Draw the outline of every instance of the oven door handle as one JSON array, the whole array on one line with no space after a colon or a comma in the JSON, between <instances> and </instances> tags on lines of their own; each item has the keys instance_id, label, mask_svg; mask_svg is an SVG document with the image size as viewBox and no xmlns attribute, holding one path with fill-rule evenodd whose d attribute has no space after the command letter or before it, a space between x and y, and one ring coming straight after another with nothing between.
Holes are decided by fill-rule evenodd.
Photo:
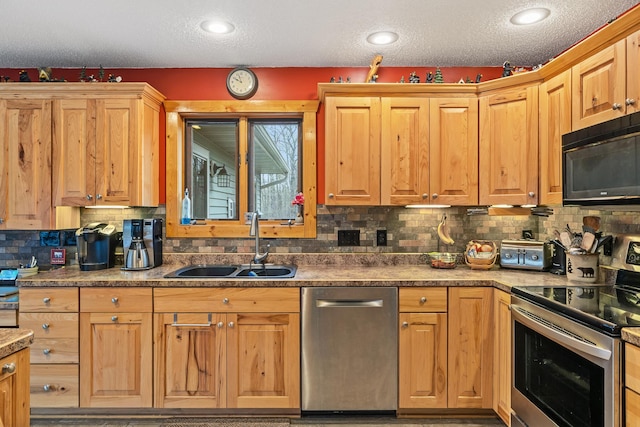
<instances>
[{"instance_id":1,"label":"oven door handle","mask_svg":"<svg viewBox=\"0 0 640 427\"><path fill-rule=\"evenodd\" d=\"M511 309L514 319L537 332L541 333L571 348L600 359L607 360L611 359L612 351L580 340L570 335L565 333L560 328L556 329L545 324L532 317L524 310L517 306L512 304Z\"/></svg>"}]
</instances>

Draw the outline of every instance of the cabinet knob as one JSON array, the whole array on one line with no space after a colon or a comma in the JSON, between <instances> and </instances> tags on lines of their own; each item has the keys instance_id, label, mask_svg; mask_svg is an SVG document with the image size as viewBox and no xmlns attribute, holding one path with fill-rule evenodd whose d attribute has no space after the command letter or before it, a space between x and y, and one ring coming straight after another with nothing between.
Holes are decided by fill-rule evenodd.
<instances>
[{"instance_id":1,"label":"cabinet knob","mask_svg":"<svg viewBox=\"0 0 640 427\"><path fill-rule=\"evenodd\" d=\"M45 304L49 304L51 300L50 297L44 297L43 299L43 303Z\"/></svg>"},{"instance_id":2,"label":"cabinet knob","mask_svg":"<svg viewBox=\"0 0 640 427\"><path fill-rule=\"evenodd\" d=\"M432 195L432 199L437 199L439 197L438 193L433 193Z\"/></svg>"},{"instance_id":3,"label":"cabinet knob","mask_svg":"<svg viewBox=\"0 0 640 427\"><path fill-rule=\"evenodd\" d=\"M229 304L229 299L225 297L225 299L224 297L222 301L223 303L224 304Z\"/></svg>"},{"instance_id":4,"label":"cabinet knob","mask_svg":"<svg viewBox=\"0 0 640 427\"><path fill-rule=\"evenodd\" d=\"M217 327L220 329L224 327L224 323L221 321L217 323Z\"/></svg>"},{"instance_id":5,"label":"cabinet knob","mask_svg":"<svg viewBox=\"0 0 640 427\"><path fill-rule=\"evenodd\" d=\"M91 200L93 199L93 196L90 194L89 193L86 197L86 199L90 201Z\"/></svg>"},{"instance_id":6,"label":"cabinet knob","mask_svg":"<svg viewBox=\"0 0 640 427\"><path fill-rule=\"evenodd\" d=\"M622 107L622 105L618 103L613 103L612 105L612 109L615 110L620 110Z\"/></svg>"},{"instance_id":7,"label":"cabinet knob","mask_svg":"<svg viewBox=\"0 0 640 427\"><path fill-rule=\"evenodd\" d=\"M113 297L111 300L111 301L113 304L117 304L118 302L118 297Z\"/></svg>"},{"instance_id":8,"label":"cabinet knob","mask_svg":"<svg viewBox=\"0 0 640 427\"><path fill-rule=\"evenodd\" d=\"M96 197L97 200L101 200L102 199L102 195L101 194L97 194Z\"/></svg>"},{"instance_id":9,"label":"cabinet knob","mask_svg":"<svg viewBox=\"0 0 640 427\"><path fill-rule=\"evenodd\" d=\"M423 200L428 198L428 194L427 193L423 193L421 197L422 197Z\"/></svg>"},{"instance_id":10,"label":"cabinet knob","mask_svg":"<svg viewBox=\"0 0 640 427\"><path fill-rule=\"evenodd\" d=\"M529 192L528 195L529 197L533 197L535 196L535 192Z\"/></svg>"},{"instance_id":11,"label":"cabinet knob","mask_svg":"<svg viewBox=\"0 0 640 427\"><path fill-rule=\"evenodd\" d=\"M48 327L51 326L47 323L43 323L45 324L42 324L42 329L46 330L50 328Z\"/></svg>"},{"instance_id":12,"label":"cabinet knob","mask_svg":"<svg viewBox=\"0 0 640 427\"><path fill-rule=\"evenodd\" d=\"M407 328L409 325L409 323L405 321L406 322L402 322L402 328Z\"/></svg>"},{"instance_id":13,"label":"cabinet knob","mask_svg":"<svg viewBox=\"0 0 640 427\"><path fill-rule=\"evenodd\" d=\"M111 319L114 323L115 322L118 320L118 316L112 316Z\"/></svg>"},{"instance_id":14,"label":"cabinet knob","mask_svg":"<svg viewBox=\"0 0 640 427\"><path fill-rule=\"evenodd\" d=\"M423 296L423 297L420 298L420 303L423 304L427 302L427 298Z\"/></svg>"},{"instance_id":15,"label":"cabinet knob","mask_svg":"<svg viewBox=\"0 0 640 427\"><path fill-rule=\"evenodd\" d=\"M43 387L43 389L46 393L47 392L51 391L52 388L51 387L49 384L45 384Z\"/></svg>"},{"instance_id":16,"label":"cabinet knob","mask_svg":"<svg viewBox=\"0 0 640 427\"><path fill-rule=\"evenodd\" d=\"M631 98L627 98L625 101L626 105L631 106L631 105L635 105L636 101L636 100Z\"/></svg>"},{"instance_id":17,"label":"cabinet knob","mask_svg":"<svg viewBox=\"0 0 640 427\"><path fill-rule=\"evenodd\" d=\"M329 193L328 195L329 199L333 199L334 198L334 194L333 193Z\"/></svg>"},{"instance_id":18,"label":"cabinet knob","mask_svg":"<svg viewBox=\"0 0 640 427\"><path fill-rule=\"evenodd\" d=\"M4 364L2 368L2 373L14 373L16 369L16 367L15 363L6 363L8 364Z\"/></svg>"},{"instance_id":19,"label":"cabinet knob","mask_svg":"<svg viewBox=\"0 0 640 427\"><path fill-rule=\"evenodd\" d=\"M234 322L233 323L232 321L228 323L228 327L230 328L234 328L235 325Z\"/></svg>"},{"instance_id":20,"label":"cabinet knob","mask_svg":"<svg viewBox=\"0 0 640 427\"><path fill-rule=\"evenodd\" d=\"M4 221L4 218L1 218L0 216L0 223L1 225Z\"/></svg>"},{"instance_id":21,"label":"cabinet knob","mask_svg":"<svg viewBox=\"0 0 640 427\"><path fill-rule=\"evenodd\" d=\"M49 355L51 351L49 348L45 348L44 350L43 348L43 354L45 355Z\"/></svg>"}]
</instances>

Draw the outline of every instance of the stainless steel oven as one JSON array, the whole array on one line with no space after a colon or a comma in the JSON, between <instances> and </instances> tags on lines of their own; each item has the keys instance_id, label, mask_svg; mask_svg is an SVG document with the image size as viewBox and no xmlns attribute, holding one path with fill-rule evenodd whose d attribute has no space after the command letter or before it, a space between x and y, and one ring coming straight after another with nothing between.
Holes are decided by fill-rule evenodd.
<instances>
[{"instance_id":1,"label":"stainless steel oven","mask_svg":"<svg viewBox=\"0 0 640 427\"><path fill-rule=\"evenodd\" d=\"M620 368L621 364L621 345L619 337L610 336L565 315L512 294L513 343L512 426L545 427L549 426L584 427L618 427L622 425L620 404L621 388ZM568 288L545 288L547 293L559 292L564 294L565 302Z\"/></svg>"}]
</instances>

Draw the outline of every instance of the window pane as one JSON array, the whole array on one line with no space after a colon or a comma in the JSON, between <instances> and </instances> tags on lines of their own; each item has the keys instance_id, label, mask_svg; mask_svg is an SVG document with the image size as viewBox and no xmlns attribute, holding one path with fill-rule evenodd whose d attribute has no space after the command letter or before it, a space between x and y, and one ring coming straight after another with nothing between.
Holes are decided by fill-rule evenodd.
<instances>
[{"instance_id":1,"label":"window pane","mask_svg":"<svg viewBox=\"0 0 640 427\"><path fill-rule=\"evenodd\" d=\"M194 218L225 219L238 219L237 204L237 151L237 121L189 121L187 125L187 146L191 148L191 166L187 169L191 176L187 178L186 182L191 182L190 188Z\"/></svg>"},{"instance_id":2,"label":"window pane","mask_svg":"<svg viewBox=\"0 0 640 427\"><path fill-rule=\"evenodd\" d=\"M250 199L250 205L261 213L261 218L281 220L295 218L296 208L291 203L295 196L301 190L301 148L300 121L256 121L250 121L250 145L254 161L252 166L253 184L252 192L255 203Z\"/></svg>"}]
</instances>

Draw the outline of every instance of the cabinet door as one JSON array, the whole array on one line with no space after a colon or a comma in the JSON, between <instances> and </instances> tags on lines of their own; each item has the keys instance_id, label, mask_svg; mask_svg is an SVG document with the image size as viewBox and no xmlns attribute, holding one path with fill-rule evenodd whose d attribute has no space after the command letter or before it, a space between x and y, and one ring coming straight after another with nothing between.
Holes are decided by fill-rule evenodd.
<instances>
[{"instance_id":1,"label":"cabinet door","mask_svg":"<svg viewBox=\"0 0 640 427\"><path fill-rule=\"evenodd\" d=\"M30 422L29 378L29 349L26 348L15 353L0 360L0 426L28 426Z\"/></svg>"},{"instance_id":2,"label":"cabinet door","mask_svg":"<svg viewBox=\"0 0 640 427\"><path fill-rule=\"evenodd\" d=\"M586 59L572 68L572 92L573 96L572 121L573 131L620 116L625 113L626 75L625 63L626 41L621 40Z\"/></svg>"},{"instance_id":3,"label":"cabinet door","mask_svg":"<svg viewBox=\"0 0 640 427\"><path fill-rule=\"evenodd\" d=\"M329 205L376 205L380 203L380 100L376 97L327 97L325 105L325 188L327 193L325 203Z\"/></svg>"},{"instance_id":4,"label":"cabinet door","mask_svg":"<svg viewBox=\"0 0 640 427\"><path fill-rule=\"evenodd\" d=\"M510 425L511 409L511 352L512 344L511 339L512 335L511 328L510 294L494 288L494 329L496 334L494 342L493 384L493 409L503 421L505 424Z\"/></svg>"},{"instance_id":5,"label":"cabinet door","mask_svg":"<svg viewBox=\"0 0 640 427\"><path fill-rule=\"evenodd\" d=\"M566 71L541 84L539 89L540 99L540 133L539 137L540 149L540 171L539 175L540 183L540 204L545 205L562 203L562 135L571 131L571 71Z\"/></svg>"},{"instance_id":6,"label":"cabinet door","mask_svg":"<svg viewBox=\"0 0 640 427\"><path fill-rule=\"evenodd\" d=\"M137 163L141 155L136 142L138 123L135 100L129 99L102 99L97 101L96 136L96 165L95 204L100 205L137 205L136 200L138 191L133 184L137 179L138 168Z\"/></svg>"},{"instance_id":7,"label":"cabinet door","mask_svg":"<svg viewBox=\"0 0 640 427\"><path fill-rule=\"evenodd\" d=\"M625 101L627 114L640 111L640 30L627 37L626 43L627 51L627 91Z\"/></svg>"},{"instance_id":8,"label":"cabinet door","mask_svg":"<svg viewBox=\"0 0 640 427\"><path fill-rule=\"evenodd\" d=\"M447 408L447 313L400 313L399 356L399 408Z\"/></svg>"},{"instance_id":9,"label":"cabinet door","mask_svg":"<svg viewBox=\"0 0 640 427\"><path fill-rule=\"evenodd\" d=\"M428 99L414 98L381 98L381 152L379 169L380 171L381 205L400 205L428 203L429 183L429 142L428 137L429 103Z\"/></svg>"},{"instance_id":10,"label":"cabinet door","mask_svg":"<svg viewBox=\"0 0 640 427\"><path fill-rule=\"evenodd\" d=\"M478 99L459 98L431 99L430 116L430 143L429 162L430 184L430 203L452 205L478 205Z\"/></svg>"},{"instance_id":11,"label":"cabinet door","mask_svg":"<svg viewBox=\"0 0 640 427\"><path fill-rule=\"evenodd\" d=\"M190 313L181 313L173 314L155 314L155 407L176 408L226 408L226 352L225 337L226 318L224 314Z\"/></svg>"},{"instance_id":12,"label":"cabinet door","mask_svg":"<svg viewBox=\"0 0 640 427\"><path fill-rule=\"evenodd\" d=\"M242 314L227 314L227 346L228 408L300 408L300 348L299 313L240 313Z\"/></svg>"},{"instance_id":13,"label":"cabinet door","mask_svg":"<svg viewBox=\"0 0 640 427\"><path fill-rule=\"evenodd\" d=\"M477 287L451 287L449 291L448 370L448 408L492 408L493 364L493 319L492 315L493 289Z\"/></svg>"},{"instance_id":14,"label":"cabinet door","mask_svg":"<svg viewBox=\"0 0 640 427\"><path fill-rule=\"evenodd\" d=\"M480 98L480 153L479 157L480 177L480 194L479 201L481 205L497 205L502 204L517 205L538 203L538 87L526 87L484 96Z\"/></svg>"},{"instance_id":15,"label":"cabinet door","mask_svg":"<svg viewBox=\"0 0 640 427\"><path fill-rule=\"evenodd\" d=\"M65 99L63 100L55 100L53 106L53 125L54 129L53 138L53 192L54 206L81 206L92 205L95 192L95 113L96 101L85 99Z\"/></svg>"},{"instance_id":16,"label":"cabinet door","mask_svg":"<svg viewBox=\"0 0 640 427\"><path fill-rule=\"evenodd\" d=\"M0 100L0 173L0 229L47 229L55 226L51 204L51 101L43 100Z\"/></svg>"},{"instance_id":17,"label":"cabinet door","mask_svg":"<svg viewBox=\"0 0 640 427\"><path fill-rule=\"evenodd\" d=\"M80 392L80 407L152 407L152 313L80 313Z\"/></svg>"}]
</instances>

